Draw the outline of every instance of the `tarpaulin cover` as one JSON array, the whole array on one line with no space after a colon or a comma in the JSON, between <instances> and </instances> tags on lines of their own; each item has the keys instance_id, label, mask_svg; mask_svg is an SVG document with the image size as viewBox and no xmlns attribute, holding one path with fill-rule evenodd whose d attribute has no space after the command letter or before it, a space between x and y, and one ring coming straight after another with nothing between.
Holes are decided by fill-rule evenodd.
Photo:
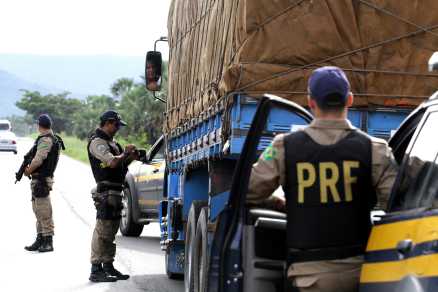
<instances>
[{"instance_id":1,"label":"tarpaulin cover","mask_svg":"<svg viewBox=\"0 0 438 292\"><path fill-rule=\"evenodd\" d=\"M414 0L410 1L390 0L172 0L168 23L170 52L169 67L169 85L166 132L206 111L231 92L244 92L255 95L266 93L276 94L306 106L307 80L312 70L322 65L334 65L343 68L349 76L355 98L355 106L416 106L438 89L438 74L427 72L427 62L434 51L438 50L438 0Z\"/></svg>"}]
</instances>

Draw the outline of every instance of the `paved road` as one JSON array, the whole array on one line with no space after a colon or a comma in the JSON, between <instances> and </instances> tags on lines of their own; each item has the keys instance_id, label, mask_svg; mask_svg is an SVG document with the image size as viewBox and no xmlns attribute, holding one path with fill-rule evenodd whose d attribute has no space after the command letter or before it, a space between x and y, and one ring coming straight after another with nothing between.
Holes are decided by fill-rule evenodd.
<instances>
[{"instance_id":1,"label":"paved road","mask_svg":"<svg viewBox=\"0 0 438 292\"><path fill-rule=\"evenodd\" d=\"M183 291L183 281L168 280L164 272L164 256L159 247L159 228L157 224L146 226L140 238L125 238L119 234L116 240L118 248L115 266L120 270L131 275L130 280L113 283L94 284L88 281L90 266L89 262L90 244L94 223L95 210L89 192L94 183L88 166L62 155L55 176L55 183L52 198L54 212L55 232L53 253L40 254L25 251L23 247L31 243L35 236L35 220L31 208L29 180L25 178L14 186L14 173L18 168L24 153L31 147L31 141L24 139L18 141L19 152L17 156L10 153L0 153L0 181L2 201L0 205L0 220L3 224L0 239L0 291L29 291L33 292L64 291L147 291L174 292Z\"/></svg>"}]
</instances>

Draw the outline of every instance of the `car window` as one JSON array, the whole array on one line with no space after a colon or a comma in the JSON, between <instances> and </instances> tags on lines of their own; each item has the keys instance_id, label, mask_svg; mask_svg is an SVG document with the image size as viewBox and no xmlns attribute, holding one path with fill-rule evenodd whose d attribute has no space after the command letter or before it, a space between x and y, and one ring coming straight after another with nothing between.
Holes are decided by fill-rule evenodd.
<instances>
[{"instance_id":1,"label":"car window","mask_svg":"<svg viewBox=\"0 0 438 292\"><path fill-rule=\"evenodd\" d=\"M10 125L6 123L0 123L0 130L9 130L10 129Z\"/></svg>"},{"instance_id":2,"label":"car window","mask_svg":"<svg viewBox=\"0 0 438 292\"><path fill-rule=\"evenodd\" d=\"M438 125L438 112L432 112L427 118L409 153L405 153L405 158L399 175L398 182L393 191L394 202L391 210L406 210L423 207L430 208L438 207L438 163L437 159L438 147L436 140Z\"/></svg>"}]
</instances>

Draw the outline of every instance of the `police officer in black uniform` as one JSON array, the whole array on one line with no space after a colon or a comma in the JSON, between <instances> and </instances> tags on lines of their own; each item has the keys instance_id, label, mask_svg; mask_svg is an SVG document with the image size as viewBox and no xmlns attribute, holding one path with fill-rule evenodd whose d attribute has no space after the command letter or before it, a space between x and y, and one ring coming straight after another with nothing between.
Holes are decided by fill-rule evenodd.
<instances>
[{"instance_id":1,"label":"police officer in black uniform","mask_svg":"<svg viewBox=\"0 0 438 292\"><path fill-rule=\"evenodd\" d=\"M122 205L122 191L129 164L138 157L135 145L127 145L124 150L113 138L121 126L126 126L126 124L117 112L110 110L102 114L100 118L100 126L91 137L88 144L88 154L93 174L97 184L93 197L97 211L96 224L93 234L91 252L91 274L89 280L93 282L113 282L117 280L125 280L129 278L129 275L125 275L114 268L113 263L116 251L116 247L114 240L120 224Z\"/></svg>"},{"instance_id":2,"label":"police officer in black uniform","mask_svg":"<svg viewBox=\"0 0 438 292\"><path fill-rule=\"evenodd\" d=\"M62 139L52 131L52 121L49 115L43 114L38 117L37 123L40 134L35 141L34 145L26 155L31 159L30 164L25 168L24 175L31 177L32 207L37 220L36 224L37 236L34 243L24 248L29 251L49 252L53 251L53 244L54 226L52 214L52 206L50 196L50 191L52 190L54 173L57 166L61 149L65 149Z\"/></svg>"}]
</instances>

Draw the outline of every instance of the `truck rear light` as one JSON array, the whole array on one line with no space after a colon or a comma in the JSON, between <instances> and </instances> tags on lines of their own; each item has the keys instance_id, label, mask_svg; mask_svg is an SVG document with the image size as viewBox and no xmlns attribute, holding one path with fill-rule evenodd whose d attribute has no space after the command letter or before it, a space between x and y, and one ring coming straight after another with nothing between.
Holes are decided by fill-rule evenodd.
<instances>
[{"instance_id":1,"label":"truck rear light","mask_svg":"<svg viewBox=\"0 0 438 292\"><path fill-rule=\"evenodd\" d=\"M15 139L14 141L13 139L11 143L15 145L16 143Z\"/></svg>"}]
</instances>

